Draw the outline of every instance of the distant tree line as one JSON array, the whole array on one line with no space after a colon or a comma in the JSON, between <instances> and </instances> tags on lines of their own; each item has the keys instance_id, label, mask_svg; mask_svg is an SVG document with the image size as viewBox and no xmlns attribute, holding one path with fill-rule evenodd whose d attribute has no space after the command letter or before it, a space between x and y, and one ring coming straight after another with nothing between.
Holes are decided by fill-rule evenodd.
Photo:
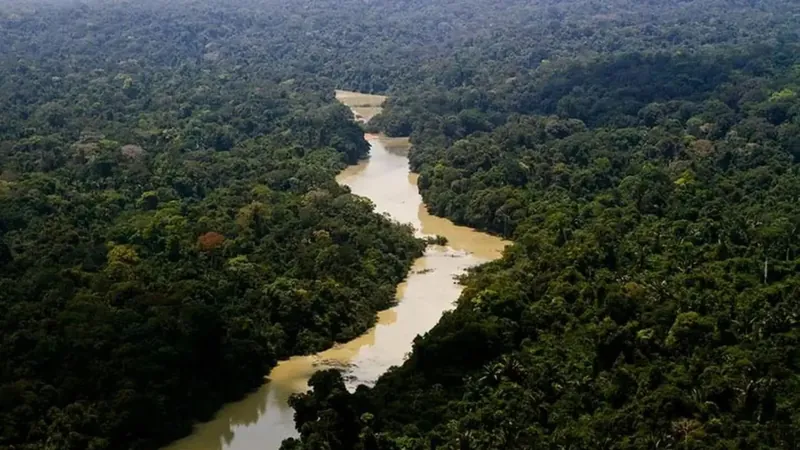
<instances>
[{"instance_id":1,"label":"distant tree line","mask_svg":"<svg viewBox=\"0 0 800 450\"><path fill-rule=\"evenodd\" d=\"M222 404L259 384L276 359L354 337L373 323L375 311L392 303L394 289L424 244L334 183L335 171L367 155L368 147L347 109L334 103L333 88L388 93L391 100L368 128L412 138L411 166L420 173L420 190L432 212L515 240L503 259L472 271L457 307L415 344L407 363L350 395L337 372L321 372L311 379L314 392L292 398L301 439L285 442L287 449L715 448L796 448L800 430L797 339L800 117L799 4L786 0L740 1L522 0L360 1L184 0L177 2L4 2L0 10L0 449L151 449L188 432L193 420L207 418Z\"/></svg>"}]
</instances>

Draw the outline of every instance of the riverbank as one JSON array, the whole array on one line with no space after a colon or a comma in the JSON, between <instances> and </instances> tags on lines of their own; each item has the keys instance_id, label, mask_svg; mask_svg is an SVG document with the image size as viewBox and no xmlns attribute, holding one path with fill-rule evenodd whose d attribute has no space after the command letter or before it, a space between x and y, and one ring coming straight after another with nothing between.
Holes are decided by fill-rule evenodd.
<instances>
[{"instance_id":1,"label":"riverbank","mask_svg":"<svg viewBox=\"0 0 800 450\"><path fill-rule=\"evenodd\" d=\"M313 355L295 357L279 363L269 375L269 382L243 400L227 405L212 421L198 425L192 435L170 446L167 450L252 450L277 449L283 439L295 436L293 412L287 403L289 395L307 390L307 381L314 372L328 368L339 368L343 370L352 390L359 384L372 385L389 367L402 363L416 336L426 332L436 324L444 311L450 309L463 288L453 279L468 268L500 257L506 243L500 239L428 214L417 188L417 175L410 173L407 156L408 140L367 135L371 150L369 158L342 171L337 178L338 182L349 187L354 194L368 198L374 203L377 212L386 214L402 223L411 223L419 237L438 235L448 238L448 246L430 246L422 258L416 260L405 282L398 286L396 306L378 314L377 325L359 338ZM365 97L337 90L341 102L352 101L362 105ZM375 103L378 96L367 96Z\"/></svg>"}]
</instances>

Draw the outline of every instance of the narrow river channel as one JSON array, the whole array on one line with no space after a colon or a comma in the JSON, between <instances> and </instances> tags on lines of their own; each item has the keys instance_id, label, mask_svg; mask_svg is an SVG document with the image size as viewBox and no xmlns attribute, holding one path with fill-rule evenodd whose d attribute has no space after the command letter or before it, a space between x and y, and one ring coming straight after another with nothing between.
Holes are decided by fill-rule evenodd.
<instances>
[{"instance_id":1,"label":"narrow river channel","mask_svg":"<svg viewBox=\"0 0 800 450\"><path fill-rule=\"evenodd\" d=\"M415 337L427 331L437 323L443 312L451 308L462 291L453 278L469 267L500 257L506 242L500 239L428 214L417 188L417 176L409 172L407 155L408 147L407 140L367 136L371 149L369 159L344 170L337 178L340 183L349 186L353 193L371 199L379 213L386 213L400 222L413 224L419 236L444 235L449 241L448 246L431 246L415 263L405 282L398 286L396 306L379 314L377 325L359 338L314 355L291 358L278 364L269 375L269 381L258 390L240 401L226 405L210 422L197 425L193 434L163 450L277 450L284 439L297 435L293 421L293 412L286 402L291 394L307 390L307 381L315 371L331 367L343 368L351 390L359 384L371 385L391 366L401 364ZM337 90L337 98L367 120L378 111L384 98Z\"/></svg>"}]
</instances>

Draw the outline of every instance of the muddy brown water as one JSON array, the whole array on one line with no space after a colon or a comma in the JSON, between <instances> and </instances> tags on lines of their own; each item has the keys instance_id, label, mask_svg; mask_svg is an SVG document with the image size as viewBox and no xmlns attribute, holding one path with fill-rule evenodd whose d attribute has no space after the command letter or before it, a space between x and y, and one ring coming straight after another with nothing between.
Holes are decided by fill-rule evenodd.
<instances>
[{"instance_id":1,"label":"muddy brown water","mask_svg":"<svg viewBox=\"0 0 800 450\"><path fill-rule=\"evenodd\" d=\"M343 368L350 390L361 384L372 385L389 367L402 363L416 336L429 330L437 323L443 312L451 308L463 289L453 278L468 268L500 257L506 241L465 227L457 226L448 220L430 215L424 205L417 188L417 175L410 173L407 159L408 141L402 139L367 136L371 149L369 159L343 170L337 178L340 183L349 186L353 193L371 199L378 212L387 214L397 221L413 224L419 236L442 235L449 239L448 246L430 246L422 257L416 260L405 282L397 287L397 306L378 314L377 325L360 337L314 355L294 357L281 362L273 369L262 387L242 400L224 406L211 421L197 425L193 433L163 450L277 450L283 440L297 435L293 421L293 410L286 404L290 394L307 390L307 381L315 371L331 367ZM378 111L385 98L337 90L337 98L348 106L368 105Z\"/></svg>"},{"instance_id":2,"label":"muddy brown water","mask_svg":"<svg viewBox=\"0 0 800 450\"><path fill-rule=\"evenodd\" d=\"M381 107L388 97L379 95L359 93L350 91L336 90L335 93L337 100L350 107L353 112L356 119L364 122L368 121L381 112Z\"/></svg>"}]
</instances>

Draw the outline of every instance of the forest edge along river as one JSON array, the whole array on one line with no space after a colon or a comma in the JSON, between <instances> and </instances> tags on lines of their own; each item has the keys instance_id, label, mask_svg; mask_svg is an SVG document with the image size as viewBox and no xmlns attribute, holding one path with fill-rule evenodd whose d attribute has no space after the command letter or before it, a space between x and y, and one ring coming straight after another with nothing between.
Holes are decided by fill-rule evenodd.
<instances>
[{"instance_id":1,"label":"forest edge along river","mask_svg":"<svg viewBox=\"0 0 800 450\"><path fill-rule=\"evenodd\" d=\"M337 178L338 182L349 187L354 194L368 198L374 203L377 212L386 214L399 222L412 224L418 236L445 236L449 243L445 246L430 246L422 257L416 260L406 279L397 289L397 305L379 313L376 326L360 337L317 354L294 357L281 362L272 370L263 386L240 401L225 405L211 421L198 424L191 435L168 446L163 450L271 450L279 448L283 440L297 435L294 425L293 412L287 402L291 394L307 391L308 380L314 372L328 368L342 368L350 390L361 384L372 385L380 375L392 366L401 364L410 350L415 337L430 330L458 298L462 288L454 279L468 268L500 257L506 241L429 214L417 189L417 175L410 172L407 157L409 146L407 138L389 138L373 135L366 135L371 147L369 158L342 171ZM346 91L336 91L336 98L352 110L356 119L365 122L380 112L385 97Z\"/></svg>"}]
</instances>

